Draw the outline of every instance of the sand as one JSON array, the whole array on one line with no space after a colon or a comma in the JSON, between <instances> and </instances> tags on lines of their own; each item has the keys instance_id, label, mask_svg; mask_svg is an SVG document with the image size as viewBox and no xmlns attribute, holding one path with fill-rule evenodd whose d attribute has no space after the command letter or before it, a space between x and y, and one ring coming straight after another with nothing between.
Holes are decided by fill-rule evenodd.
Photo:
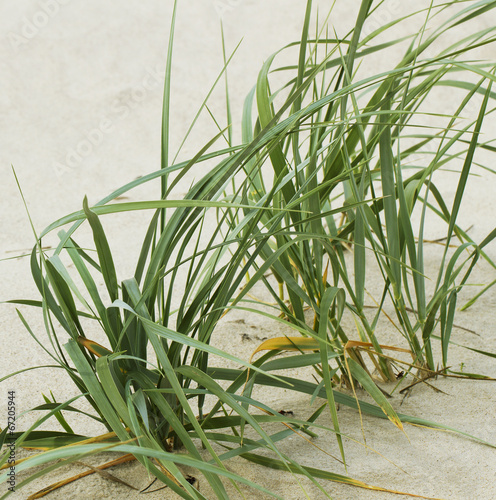
<instances>
[{"instance_id":1,"label":"sand","mask_svg":"<svg viewBox=\"0 0 496 500\"><path fill-rule=\"evenodd\" d=\"M160 161L160 134L162 89L172 3L158 0L97 1L21 0L0 5L0 98L1 146L0 253L1 263L0 300L38 298L26 258L16 257L31 250L35 239L10 165L14 166L35 230L39 232L55 219L81 208L85 194L94 203L122 184L158 168ZM229 70L231 100L235 136L239 136L242 104L264 60L275 50L299 38L306 2L294 0L191 0L180 2L177 19L172 88L171 150L176 151L199 105L222 68L220 21L222 17L228 53L243 39ZM496 498L496 450L462 436L406 425L404 435L387 421L364 417L364 432L368 445L386 458L350 440L346 444L349 475L366 483L421 495L460 500ZM405 400L399 393L391 401L398 411L442 423L496 444L496 394L494 382L440 379L431 382L435 389L418 385ZM1 376L23 368L51 363L49 359L26 332L11 304L0 307ZM18 414L44 401L41 395L52 391L59 402L77 394L71 382L49 368L25 373L0 384L1 409L6 407L7 390L16 389ZM214 335L214 344L247 360L261 338L280 335L281 329L259 316L232 314L227 316ZM496 338L493 333L496 293L493 288L468 310L457 315L454 323L477 333L455 328L452 339L460 344L496 352ZM471 180L459 220L462 227L472 226L471 235L478 242L494 227L494 178L488 172ZM127 217L107 217L104 222L112 247L123 250L115 255L120 279L131 276L149 214L134 214ZM48 496L53 499L142 498L135 490L93 474ZM237 460L228 463L231 469L266 486L285 499L306 498L295 477ZM343 466L296 436L281 444L281 449L304 464L345 474ZM449 354L452 367L496 377L495 360L455 346ZM299 419L311 415L310 397L260 389L256 395L278 409L292 410ZM336 500L396 498L383 492L373 492L322 481L323 488ZM188 158L216 132L209 117L201 118L180 157ZM136 463L113 468L112 473L141 490L151 481ZM71 476L84 469L74 465L34 482L11 498L22 498L63 477ZM358 413L341 406L339 414L343 432L363 443ZM331 20L341 34L353 21L354 9L339 1ZM481 262L470 283L489 283L496 278L496 270ZM20 306L35 333L42 335L43 325L40 311ZM339 454L334 436L325 432L314 442L334 456ZM74 430L95 435L102 430L88 420L71 418ZM224 122L224 97L221 89L212 94L211 107ZM129 201L157 197L158 185L130 193ZM401 341L385 320L380 338L401 345ZM429 251L427 272L434 275L439 253L433 246ZM476 21L480 29L495 25L496 15L491 11ZM324 498L324 494L306 480L300 480L311 499ZM169 490L160 490L146 498L176 498ZM26 428L35 418L30 414L19 419L19 427ZM394 1L385 3L394 14L405 7ZM433 238L443 236L436 224L428 228ZM244 489L247 498L263 498L259 494ZM444 94L438 104L449 103L451 95ZM491 244L486 251L495 259L496 248ZM445 182L449 190L455 181L448 175ZM56 245L55 235L43 244ZM485 58L492 55L487 47L481 53ZM209 499L205 481L199 485ZM105 457L98 457L92 464L102 463ZM185 191L191 178L179 187ZM485 132L494 134L494 123ZM474 295L471 289L461 299ZM325 414L320 422L330 424ZM309 377L307 372L292 375ZM230 490L232 499L240 495ZM45 428L57 428L56 422Z\"/></svg>"}]
</instances>

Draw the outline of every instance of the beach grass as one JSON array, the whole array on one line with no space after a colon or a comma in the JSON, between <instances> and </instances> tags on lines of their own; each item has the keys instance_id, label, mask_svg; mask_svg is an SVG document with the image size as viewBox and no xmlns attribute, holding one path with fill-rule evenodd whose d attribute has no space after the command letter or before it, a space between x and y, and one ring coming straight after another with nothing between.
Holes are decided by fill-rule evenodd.
<instances>
[{"instance_id":1,"label":"beach grass","mask_svg":"<svg viewBox=\"0 0 496 500\"><path fill-rule=\"evenodd\" d=\"M302 465L279 449L276 442L293 435L329 432L338 440L341 461L346 465L346 450L336 407L339 403L380 418L387 418L401 430L405 422L440 428L444 425L396 412L377 380L395 384L402 365L402 377L420 380L435 374L449 376L449 347L459 294L480 258L496 266L483 249L495 239L496 229L476 243L457 222L468 181L475 168L495 173L475 157L479 150L494 154L492 139L481 136L484 125L494 111L495 62L480 61L477 51L496 42L495 28L474 32L467 28L467 36L452 43L446 35L496 7L493 1L435 3L371 31L367 28L384 2L361 1L353 29L343 36L317 17L308 0L300 40L267 58L244 104L240 143L236 142L231 121L228 69L231 57L223 43L224 65L215 84L226 83L226 127L217 115L218 132L191 158L180 162L171 154L169 141L172 65L176 1L172 15L163 104L161 168L120 188L91 207L85 198L80 211L61 217L37 236L29 264L41 298L37 301L16 301L40 309L51 346L43 345L19 311L20 321L93 408L91 417L107 428L104 441L95 442L74 432L64 418L62 411L80 411L69 401L61 403L45 398L45 414L31 429L17 433L16 446L45 450L17 464L18 472L42 465L46 467L26 477L18 488L80 457L110 450L131 455L181 498L207 498L191 483L181 467L190 466L202 474L216 498L229 498L227 483L243 497L247 486L267 495L278 496L266 488L230 471L225 461L236 456L306 478L328 496L318 478L373 488L350 477ZM294 331L294 335L263 341L249 361L214 346L215 327L231 309L264 316ZM107 214L138 212L152 213L133 276L119 282L115 256L126 248L111 248L102 222ZM284 415L252 395L256 385L302 392L322 402L307 421ZM434 280L424 274L425 232L432 218L443 220L442 251ZM387 308L391 309L403 344L392 346L383 344L375 328ZM157 200L122 202L116 198L146 184L157 193ZM209 168L181 199L175 196L175 186L192 171L202 172L203 164ZM433 104L438 90L457 89L452 109L437 110ZM448 200L437 178L449 168L457 177L454 198ZM284 376L284 369L314 367L315 383ZM84 223L92 230L94 253L78 245L78 230ZM368 276L381 276L381 291L369 306L367 291ZM51 254L42 248L42 239L57 230L59 245ZM64 427L64 433L38 430L42 423L53 416ZM295 65L277 66L280 54L297 48ZM260 305L251 295L262 286L273 302ZM104 340L98 342L86 335L87 322L97 326ZM401 60L390 60L390 49L399 45L404 51ZM356 388L363 388L375 404L357 400ZM317 419L325 411L330 413L332 427L322 426ZM284 430L274 433L265 424L285 422ZM209 110L206 98L192 122ZM341 319L350 317L356 329L349 331ZM394 359L397 352L408 355L409 362ZM212 366L211 357L224 360L226 365ZM441 359L436 359L434 345L440 341ZM388 37L400 25L405 35ZM7 428L0 435L0 442L6 441ZM421 27L409 33L408 25Z\"/></svg>"}]
</instances>

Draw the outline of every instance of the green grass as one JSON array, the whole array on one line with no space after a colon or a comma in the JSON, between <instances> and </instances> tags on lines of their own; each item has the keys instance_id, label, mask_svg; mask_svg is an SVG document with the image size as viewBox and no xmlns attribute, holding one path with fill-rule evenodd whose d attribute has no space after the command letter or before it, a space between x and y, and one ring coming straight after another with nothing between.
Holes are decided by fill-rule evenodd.
<instances>
[{"instance_id":1,"label":"green grass","mask_svg":"<svg viewBox=\"0 0 496 500\"><path fill-rule=\"evenodd\" d=\"M235 456L306 477L324 491L317 478L367 486L351 478L303 466L279 450L276 443L298 431L314 436L316 431L335 434L344 463L347 459L335 403L344 404L402 427L402 421L446 429L440 424L397 413L369 375L374 367L386 383L396 381L395 362L387 355L375 328L385 307L392 307L404 341L401 348L412 357L406 372L421 378L441 368L447 373L450 339L459 293L480 257L495 265L483 251L496 235L495 230L477 244L456 223L477 150L496 151L480 131L494 109L495 65L477 60L478 49L494 43L494 29L473 33L449 46L442 36L496 7L496 2L446 2L417 13L424 20L422 30L399 39L382 40L401 18L363 37L362 33L378 4L363 0L353 30L340 39L324 22L311 36L312 2L308 0L300 41L281 50L300 50L294 66L276 67L279 52L268 58L244 104L241 144L234 145L227 74L229 60L223 43L225 65L216 83L225 78L228 125L186 162L171 161L168 138L174 8L164 91L161 169L128 184L90 208L85 198L82 210L58 219L39 235L31 256L31 270L41 297L39 301L16 301L40 308L52 349L45 349L19 311L20 319L37 342L74 383L93 409L92 417L114 434L103 444L78 444L87 437L76 435L62 415L62 411L78 411L70 401L60 404L45 397L45 405L32 409L49 411L29 430L18 433L17 445L53 448L18 465L19 471L60 459L73 460L108 449L133 454L147 470L183 498L206 498L187 479L180 465L194 466L204 477L216 498L228 498L226 480L241 493L241 484L271 493L226 469L225 461ZM295 330L296 337L274 339L259 349L269 351L252 363L218 349L210 343L218 322L229 310L237 308L264 315ZM153 211L133 276L120 282L113 255L126 249L111 250L101 220L106 214L142 210ZM289 389L325 400L307 422L284 416L252 396L255 384ZM424 260L426 227L434 217L445 222L444 246L433 290L428 292ZM126 192L158 180L160 200L109 203ZM208 160L211 169L180 200L174 199L174 188L185 175ZM431 110L433 96L441 88L456 88L465 94L442 114ZM459 172L454 200L447 202L436 179L445 168ZM383 276L377 310L368 309L365 292L370 274ZM248 294L262 284L275 301L270 313L256 308ZM278 371L313 365L317 383L289 379ZM94 255L77 244L77 229L86 221L93 232ZM360 402L351 394L335 390L343 382L353 391L360 385L377 404ZM61 243L51 255L42 249L40 240L57 229ZM96 323L106 339L103 346L86 337L86 322ZM43 422L55 416L65 433L36 430ZM238 369L210 366L210 354L236 364ZM56 462L22 481L20 487L63 464ZM475 117L465 119L464 114L477 96L482 98ZM285 421L287 429L270 435L265 423ZM333 428L324 428L316 419L324 411L330 411ZM398 44L405 51L401 60L391 61L388 49ZM357 333L345 330L343 315L353 318ZM360 68L370 61L380 61L373 74ZM442 359L435 358L433 344L440 341ZM293 350L299 354L278 359L281 350ZM275 91L272 78L287 82ZM244 436L248 425L258 438ZM229 146L215 149L223 136ZM270 451L270 457L252 452L258 449ZM198 113L208 109L206 99ZM103 277L104 289L95 284Z\"/></svg>"}]
</instances>

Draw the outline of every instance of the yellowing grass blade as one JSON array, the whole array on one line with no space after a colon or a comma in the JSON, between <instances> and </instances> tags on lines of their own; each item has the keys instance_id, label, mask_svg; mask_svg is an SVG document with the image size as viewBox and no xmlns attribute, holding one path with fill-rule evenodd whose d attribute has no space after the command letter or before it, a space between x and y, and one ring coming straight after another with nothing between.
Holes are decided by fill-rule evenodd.
<instances>
[{"instance_id":1,"label":"yellowing grass blade","mask_svg":"<svg viewBox=\"0 0 496 500\"><path fill-rule=\"evenodd\" d=\"M103 474L103 471L108 468L135 460L137 459L131 454L127 454L97 467L93 467L89 465L83 464L91 469L66 479L59 481L48 486L28 497L28 500L35 500L43 497L57 489L77 480L92 474L95 473ZM111 475L103 475L108 479L119 482L129 487L129 488L137 490L135 487Z\"/></svg>"},{"instance_id":2,"label":"yellowing grass blade","mask_svg":"<svg viewBox=\"0 0 496 500\"><path fill-rule=\"evenodd\" d=\"M385 492L398 495L403 495L415 498L418 498L430 500L443 500L438 498L425 496L394 490L372 485L356 479L324 470L306 466L301 466L304 470L310 473L313 477L357 487L369 490ZM253 453L243 453L241 456L249 461L278 470L287 470L288 467L293 473L301 474L300 470L296 468L291 464L282 463L281 461Z\"/></svg>"},{"instance_id":3,"label":"yellowing grass blade","mask_svg":"<svg viewBox=\"0 0 496 500\"><path fill-rule=\"evenodd\" d=\"M328 271L329 265L329 261L328 261L324 272L322 281L324 286L326 286L327 282Z\"/></svg>"},{"instance_id":4,"label":"yellowing grass blade","mask_svg":"<svg viewBox=\"0 0 496 500\"><path fill-rule=\"evenodd\" d=\"M277 350L295 351L312 350L319 350L319 342L313 338L303 337L276 337L278 338L269 339L261 343L254 351L251 356L250 361L256 353L266 350L270 351Z\"/></svg>"},{"instance_id":5,"label":"yellowing grass blade","mask_svg":"<svg viewBox=\"0 0 496 500\"><path fill-rule=\"evenodd\" d=\"M374 348L374 345L371 343L349 340L345 346L345 351L348 349L357 347L366 348ZM403 352L411 354L411 350L397 347L393 346L379 344L379 347L383 350L390 350L399 352Z\"/></svg>"},{"instance_id":6,"label":"yellowing grass blade","mask_svg":"<svg viewBox=\"0 0 496 500\"><path fill-rule=\"evenodd\" d=\"M111 351L96 342L81 336L77 338L77 342L85 347L89 351L96 356L99 357L113 354Z\"/></svg>"}]
</instances>

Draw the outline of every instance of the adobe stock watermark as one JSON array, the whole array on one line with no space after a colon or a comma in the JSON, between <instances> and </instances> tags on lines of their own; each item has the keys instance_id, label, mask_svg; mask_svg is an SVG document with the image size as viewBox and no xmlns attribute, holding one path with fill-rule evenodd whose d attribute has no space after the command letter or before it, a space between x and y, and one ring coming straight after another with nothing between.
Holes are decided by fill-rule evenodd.
<instances>
[{"instance_id":1,"label":"adobe stock watermark","mask_svg":"<svg viewBox=\"0 0 496 500\"><path fill-rule=\"evenodd\" d=\"M8 451L7 466L7 478L6 482L9 493L15 492L16 488L16 437L15 437L17 425L16 392L15 390L7 390L6 413L6 421L7 425L5 439L5 444Z\"/></svg>"},{"instance_id":2,"label":"adobe stock watermark","mask_svg":"<svg viewBox=\"0 0 496 500\"><path fill-rule=\"evenodd\" d=\"M399 13L401 2L400 0L389 0L379 9L374 12L367 20L362 29L361 34L361 39L365 38L376 30L392 21L397 18Z\"/></svg>"},{"instance_id":3,"label":"adobe stock watermark","mask_svg":"<svg viewBox=\"0 0 496 500\"><path fill-rule=\"evenodd\" d=\"M111 105L109 111L102 116L98 124L84 133L82 138L75 146L68 149L63 160L52 164L57 177L60 177L66 173L75 169L103 143L106 136L114 131L117 123L127 118L131 113L135 109L146 99L150 92L162 86L164 78L164 71L159 64L154 68L147 68L146 73L139 86L134 87L127 95L125 99L115 99Z\"/></svg>"},{"instance_id":4,"label":"adobe stock watermark","mask_svg":"<svg viewBox=\"0 0 496 500\"><path fill-rule=\"evenodd\" d=\"M221 18L227 13L233 11L237 6L241 4L243 0L214 0L212 2L217 13Z\"/></svg>"},{"instance_id":5,"label":"adobe stock watermark","mask_svg":"<svg viewBox=\"0 0 496 500\"><path fill-rule=\"evenodd\" d=\"M51 21L59 12L61 7L68 4L73 0L41 0L38 2L39 8L32 16L24 16L21 20L21 24L18 32L9 32L6 36L12 49L17 52L21 46L26 45L36 37Z\"/></svg>"}]
</instances>

